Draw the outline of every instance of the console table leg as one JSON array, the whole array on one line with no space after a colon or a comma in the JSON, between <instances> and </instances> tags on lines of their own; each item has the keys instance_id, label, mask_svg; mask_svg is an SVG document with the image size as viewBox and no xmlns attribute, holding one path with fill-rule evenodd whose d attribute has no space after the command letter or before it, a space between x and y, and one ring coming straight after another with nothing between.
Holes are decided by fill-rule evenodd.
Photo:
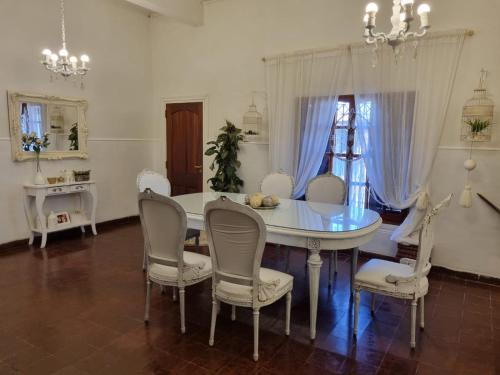
<instances>
[{"instance_id":1,"label":"console table leg","mask_svg":"<svg viewBox=\"0 0 500 375\"><path fill-rule=\"evenodd\" d=\"M319 286L320 272L322 264L323 263L319 254L320 252L320 240L316 239L308 239L308 243L309 255L307 263L308 263L309 283L310 305L310 336L311 340L314 340L316 336L316 330L317 312L319 292Z\"/></svg>"},{"instance_id":2,"label":"console table leg","mask_svg":"<svg viewBox=\"0 0 500 375\"><path fill-rule=\"evenodd\" d=\"M85 233L85 228L82 224L82 226L80 226L81 232L84 233Z\"/></svg>"},{"instance_id":3,"label":"console table leg","mask_svg":"<svg viewBox=\"0 0 500 375\"><path fill-rule=\"evenodd\" d=\"M40 248L42 248L42 249L46 247L47 238L47 234L48 233L44 232L42 234L41 244Z\"/></svg>"},{"instance_id":4,"label":"console table leg","mask_svg":"<svg viewBox=\"0 0 500 375\"><path fill-rule=\"evenodd\" d=\"M28 242L30 246L33 245L34 241L34 234L31 230L29 236L29 242Z\"/></svg>"},{"instance_id":5,"label":"console table leg","mask_svg":"<svg viewBox=\"0 0 500 375\"><path fill-rule=\"evenodd\" d=\"M41 245L40 248L45 248L47 240L47 232L46 219L45 215L43 211L43 206L45 199L45 195L43 191L40 190L36 192L36 194L35 203L37 215L38 215L38 220L42 237Z\"/></svg>"}]
</instances>

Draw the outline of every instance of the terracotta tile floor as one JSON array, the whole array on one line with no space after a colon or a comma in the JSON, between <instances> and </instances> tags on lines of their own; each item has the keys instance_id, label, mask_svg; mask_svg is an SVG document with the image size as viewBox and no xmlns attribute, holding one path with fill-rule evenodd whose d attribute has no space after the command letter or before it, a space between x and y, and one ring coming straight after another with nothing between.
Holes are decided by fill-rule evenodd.
<instances>
[{"instance_id":1,"label":"terracotta tile floor","mask_svg":"<svg viewBox=\"0 0 500 375\"><path fill-rule=\"evenodd\" d=\"M352 313L348 288L349 260L347 255L341 255L340 268L333 291L329 292L326 286L327 267L323 267L319 305L318 337L312 344L308 338L308 296L303 251L292 251L292 272L295 277L292 313L292 331L289 339L284 334L284 301L264 309L261 314L260 361L256 364L251 361L252 349L251 312L238 308L237 322L230 322L230 309L224 305L217 326L214 348L208 347L208 333L210 317L210 281L187 289L187 334L180 335L178 303L172 301L171 292L161 296L158 288L154 289L150 324L146 327L142 321L144 305L144 275L141 270L142 242L139 225L132 224L103 232L98 237L82 236L74 232L61 238L49 238L49 245L43 252L36 248L23 248L2 253L0 259L0 374L191 374L283 374L467 374L482 375L500 373L500 288L433 273L431 277L431 290L426 300L426 330L418 333L417 351L409 350L409 305L389 299L378 298L375 318L370 316L367 296L363 296L360 320L360 334L356 345L351 337ZM266 266L284 269L284 251L269 245L263 261Z\"/></svg>"}]
</instances>

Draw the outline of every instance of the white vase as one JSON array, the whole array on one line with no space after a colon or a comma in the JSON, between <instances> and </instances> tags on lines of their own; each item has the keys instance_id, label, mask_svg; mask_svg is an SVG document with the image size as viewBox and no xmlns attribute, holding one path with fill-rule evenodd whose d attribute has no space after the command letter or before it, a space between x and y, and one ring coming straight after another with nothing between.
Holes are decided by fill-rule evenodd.
<instances>
[{"instance_id":1,"label":"white vase","mask_svg":"<svg viewBox=\"0 0 500 375\"><path fill-rule=\"evenodd\" d=\"M44 185L46 182L45 178L41 172L37 172L34 179L34 184L37 185Z\"/></svg>"}]
</instances>

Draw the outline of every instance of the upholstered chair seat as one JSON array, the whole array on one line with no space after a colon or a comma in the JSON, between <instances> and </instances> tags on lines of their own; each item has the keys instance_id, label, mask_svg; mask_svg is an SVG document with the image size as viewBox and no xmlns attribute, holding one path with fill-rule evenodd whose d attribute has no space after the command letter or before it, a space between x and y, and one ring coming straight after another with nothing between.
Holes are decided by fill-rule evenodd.
<instances>
[{"instance_id":1,"label":"upholstered chair seat","mask_svg":"<svg viewBox=\"0 0 500 375\"><path fill-rule=\"evenodd\" d=\"M212 268L210 257L197 253L184 251L183 255L184 259L184 263L183 280L187 285L191 283L196 282L200 279L205 279L211 276ZM177 267L176 267L154 263L150 265L148 272L150 279L155 282L161 284L167 282L177 282L179 272Z\"/></svg>"}]
</instances>

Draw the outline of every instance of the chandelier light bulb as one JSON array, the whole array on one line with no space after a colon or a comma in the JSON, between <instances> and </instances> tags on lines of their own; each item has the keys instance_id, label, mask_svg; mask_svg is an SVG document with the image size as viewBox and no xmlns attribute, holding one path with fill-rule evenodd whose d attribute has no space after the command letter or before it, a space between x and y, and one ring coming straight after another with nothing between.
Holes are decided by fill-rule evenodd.
<instances>
[{"instance_id":1,"label":"chandelier light bulb","mask_svg":"<svg viewBox=\"0 0 500 375\"><path fill-rule=\"evenodd\" d=\"M78 61L77 57L73 56L72 55L69 59L70 62L73 63L77 63Z\"/></svg>"},{"instance_id":2,"label":"chandelier light bulb","mask_svg":"<svg viewBox=\"0 0 500 375\"><path fill-rule=\"evenodd\" d=\"M365 25L365 27L368 23L369 19L369 15L367 14L365 14L363 18L363 22Z\"/></svg>"},{"instance_id":3,"label":"chandelier light bulb","mask_svg":"<svg viewBox=\"0 0 500 375\"><path fill-rule=\"evenodd\" d=\"M367 3L366 9L366 13L370 14L374 14L378 12L378 5L376 3L372 2L368 4Z\"/></svg>"},{"instance_id":4,"label":"chandelier light bulb","mask_svg":"<svg viewBox=\"0 0 500 375\"><path fill-rule=\"evenodd\" d=\"M50 57L51 59L54 63L58 61L59 58L57 54L53 53Z\"/></svg>"},{"instance_id":5,"label":"chandelier light bulb","mask_svg":"<svg viewBox=\"0 0 500 375\"><path fill-rule=\"evenodd\" d=\"M67 57L69 54L67 49L63 48L59 51L59 56L63 57Z\"/></svg>"},{"instance_id":6,"label":"chandelier light bulb","mask_svg":"<svg viewBox=\"0 0 500 375\"><path fill-rule=\"evenodd\" d=\"M421 15L425 13L429 13L430 11L430 6L428 4L424 3L418 7L417 12L420 16Z\"/></svg>"},{"instance_id":7,"label":"chandelier light bulb","mask_svg":"<svg viewBox=\"0 0 500 375\"><path fill-rule=\"evenodd\" d=\"M45 49L42 51L42 55L47 56L49 56L49 58L52 53L50 49Z\"/></svg>"},{"instance_id":8,"label":"chandelier light bulb","mask_svg":"<svg viewBox=\"0 0 500 375\"><path fill-rule=\"evenodd\" d=\"M88 63L90 60L89 56L85 54L83 54L82 56L81 54L80 60L85 63Z\"/></svg>"},{"instance_id":9,"label":"chandelier light bulb","mask_svg":"<svg viewBox=\"0 0 500 375\"><path fill-rule=\"evenodd\" d=\"M401 12L399 18L400 16L400 21L403 22L406 20L406 14L405 12Z\"/></svg>"},{"instance_id":10,"label":"chandelier light bulb","mask_svg":"<svg viewBox=\"0 0 500 375\"><path fill-rule=\"evenodd\" d=\"M401 5L405 6L408 5L412 5L414 4L414 0L402 0L401 3Z\"/></svg>"}]
</instances>

